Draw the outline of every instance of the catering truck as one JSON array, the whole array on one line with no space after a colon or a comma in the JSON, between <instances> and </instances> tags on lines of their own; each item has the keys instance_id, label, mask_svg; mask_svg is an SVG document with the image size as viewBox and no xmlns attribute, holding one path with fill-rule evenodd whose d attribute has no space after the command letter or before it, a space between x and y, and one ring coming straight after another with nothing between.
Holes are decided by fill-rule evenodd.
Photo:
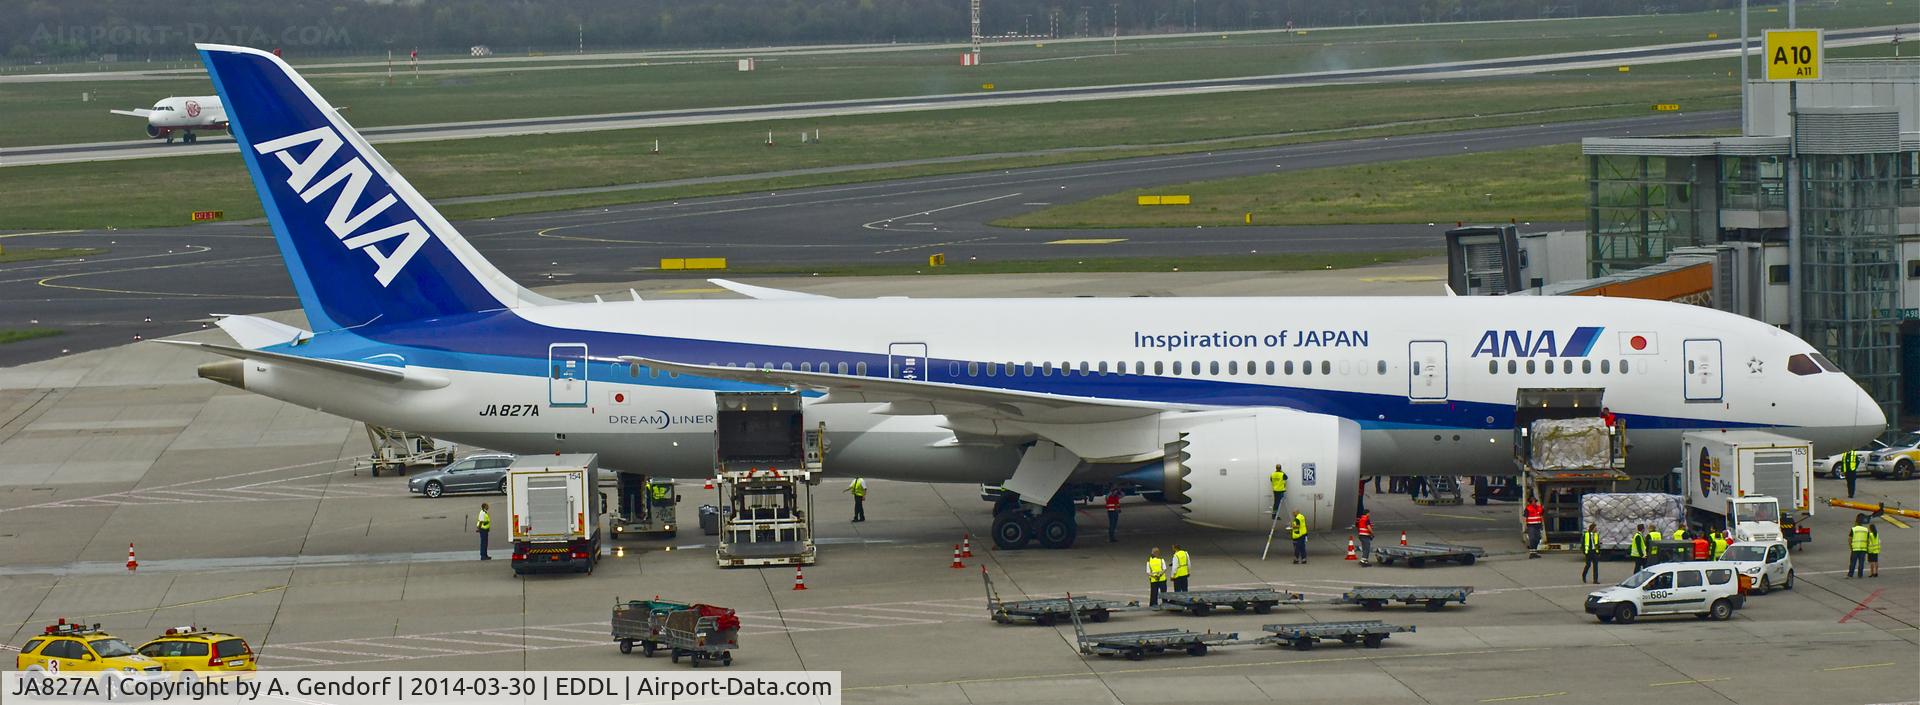
<instances>
[{"instance_id":1,"label":"catering truck","mask_svg":"<svg viewBox=\"0 0 1920 705\"><path fill-rule=\"evenodd\" d=\"M507 512L512 550L512 567L516 574L549 571L591 572L600 555L602 500L597 487L597 456L592 454L523 455L515 460L507 476Z\"/></svg>"},{"instance_id":2,"label":"catering truck","mask_svg":"<svg viewBox=\"0 0 1920 705\"><path fill-rule=\"evenodd\" d=\"M1689 432L1683 435L1682 467L1676 469L1690 518L1694 524L1712 527L1726 526L1734 541L1768 542L1785 540L1781 526L1783 512L1810 514L1814 511L1812 499L1812 445L1807 441L1767 432L1748 430Z\"/></svg>"}]
</instances>

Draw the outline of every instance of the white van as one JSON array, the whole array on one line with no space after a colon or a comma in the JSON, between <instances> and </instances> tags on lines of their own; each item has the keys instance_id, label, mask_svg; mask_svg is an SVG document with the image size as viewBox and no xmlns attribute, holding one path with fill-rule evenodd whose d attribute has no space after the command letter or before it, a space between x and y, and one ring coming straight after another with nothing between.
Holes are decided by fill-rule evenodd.
<instances>
[{"instance_id":1,"label":"white van","mask_svg":"<svg viewBox=\"0 0 1920 705\"><path fill-rule=\"evenodd\" d=\"M1613 587L1590 593L1585 600L1585 611L1596 616L1601 623L1632 623L1641 615L1693 614L1702 619L1730 620L1734 610L1743 606L1744 598L1739 591L1737 578L1739 565L1724 561L1695 561L1660 564L1647 567Z\"/></svg>"},{"instance_id":2,"label":"white van","mask_svg":"<svg viewBox=\"0 0 1920 705\"><path fill-rule=\"evenodd\" d=\"M1793 589L1795 574L1786 543L1781 541L1756 542L1738 542L1731 544L1721 556L1721 561L1735 564L1739 573L1749 577L1752 591L1765 595L1775 589Z\"/></svg>"}]
</instances>

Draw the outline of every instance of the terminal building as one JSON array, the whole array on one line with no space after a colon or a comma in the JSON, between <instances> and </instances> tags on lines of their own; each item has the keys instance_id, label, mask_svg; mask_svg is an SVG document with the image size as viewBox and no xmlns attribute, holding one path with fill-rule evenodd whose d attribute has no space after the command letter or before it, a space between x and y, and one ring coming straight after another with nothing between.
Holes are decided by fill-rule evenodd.
<instances>
[{"instance_id":1,"label":"terminal building","mask_svg":"<svg viewBox=\"0 0 1920 705\"><path fill-rule=\"evenodd\" d=\"M1586 232L1518 234L1512 227L1460 228L1448 235L1450 285L1460 294L1609 295L1679 300L1747 315L1791 330L1815 346L1863 385L1895 420L1904 409L1920 412L1920 59L1829 60L1822 80L1801 82L1792 101L1787 83L1750 82L1743 135L1589 138L1582 143L1590 180Z\"/></svg>"}]
</instances>

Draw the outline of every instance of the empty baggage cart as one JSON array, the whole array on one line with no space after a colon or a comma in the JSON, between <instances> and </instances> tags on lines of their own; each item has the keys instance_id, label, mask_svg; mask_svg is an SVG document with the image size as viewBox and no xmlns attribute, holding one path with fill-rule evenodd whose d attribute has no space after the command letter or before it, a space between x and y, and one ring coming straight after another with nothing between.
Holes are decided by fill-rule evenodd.
<instances>
[{"instance_id":1,"label":"empty baggage cart","mask_svg":"<svg viewBox=\"0 0 1920 705\"><path fill-rule=\"evenodd\" d=\"M1338 604L1356 604L1370 611L1380 609L1389 602L1398 602L1406 604L1421 604L1431 611L1437 611L1445 607L1448 602L1458 602L1464 604L1468 595L1473 591L1473 587L1461 586L1360 586L1347 591L1331 602Z\"/></svg>"},{"instance_id":2,"label":"empty baggage cart","mask_svg":"<svg viewBox=\"0 0 1920 705\"><path fill-rule=\"evenodd\" d=\"M1387 637L1393 633L1414 632L1416 627L1409 625L1392 625L1379 621L1352 621L1329 623L1276 624L1262 626L1271 635L1257 639L1253 643L1289 646L1297 650L1310 650L1319 640L1336 638L1348 646L1359 642L1368 648L1379 648Z\"/></svg>"},{"instance_id":3,"label":"empty baggage cart","mask_svg":"<svg viewBox=\"0 0 1920 705\"><path fill-rule=\"evenodd\" d=\"M1137 601L1123 602L1115 600L1050 598L1008 601L1001 600L986 568L982 566L981 571L987 594L987 606L991 620L1004 624L1011 624L1017 621L1025 621L1043 626L1049 626L1066 619L1069 608L1078 612L1082 618L1098 623L1106 623L1112 613L1142 609Z\"/></svg>"},{"instance_id":4,"label":"empty baggage cart","mask_svg":"<svg viewBox=\"0 0 1920 705\"><path fill-rule=\"evenodd\" d=\"M1179 612L1183 611L1196 616L1204 616L1219 608L1230 608L1237 613L1250 610L1260 614L1269 613L1274 606L1282 604L1297 604L1303 600L1303 596L1297 593L1278 591L1270 589L1245 589L1241 590L1213 590L1163 593L1157 609Z\"/></svg>"}]
</instances>

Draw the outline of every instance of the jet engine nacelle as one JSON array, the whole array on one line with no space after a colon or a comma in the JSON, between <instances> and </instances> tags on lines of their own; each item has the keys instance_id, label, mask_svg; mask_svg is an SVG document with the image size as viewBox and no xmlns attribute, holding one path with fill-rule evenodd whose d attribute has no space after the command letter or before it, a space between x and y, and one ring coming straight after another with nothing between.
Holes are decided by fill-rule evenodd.
<instances>
[{"instance_id":1,"label":"jet engine nacelle","mask_svg":"<svg viewBox=\"0 0 1920 705\"><path fill-rule=\"evenodd\" d=\"M1243 530L1263 530L1270 527L1272 503L1270 476L1276 465L1284 467L1289 479L1283 510L1288 518L1295 510L1304 514L1312 530L1347 528L1354 522L1360 478L1361 431L1354 421L1334 416L1283 409L1268 408L1168 414L1160 421L1165 451L1162 486L1170 502L1181 505L1186 520L1200 525Z\"/></svg>"}]
</instances>

